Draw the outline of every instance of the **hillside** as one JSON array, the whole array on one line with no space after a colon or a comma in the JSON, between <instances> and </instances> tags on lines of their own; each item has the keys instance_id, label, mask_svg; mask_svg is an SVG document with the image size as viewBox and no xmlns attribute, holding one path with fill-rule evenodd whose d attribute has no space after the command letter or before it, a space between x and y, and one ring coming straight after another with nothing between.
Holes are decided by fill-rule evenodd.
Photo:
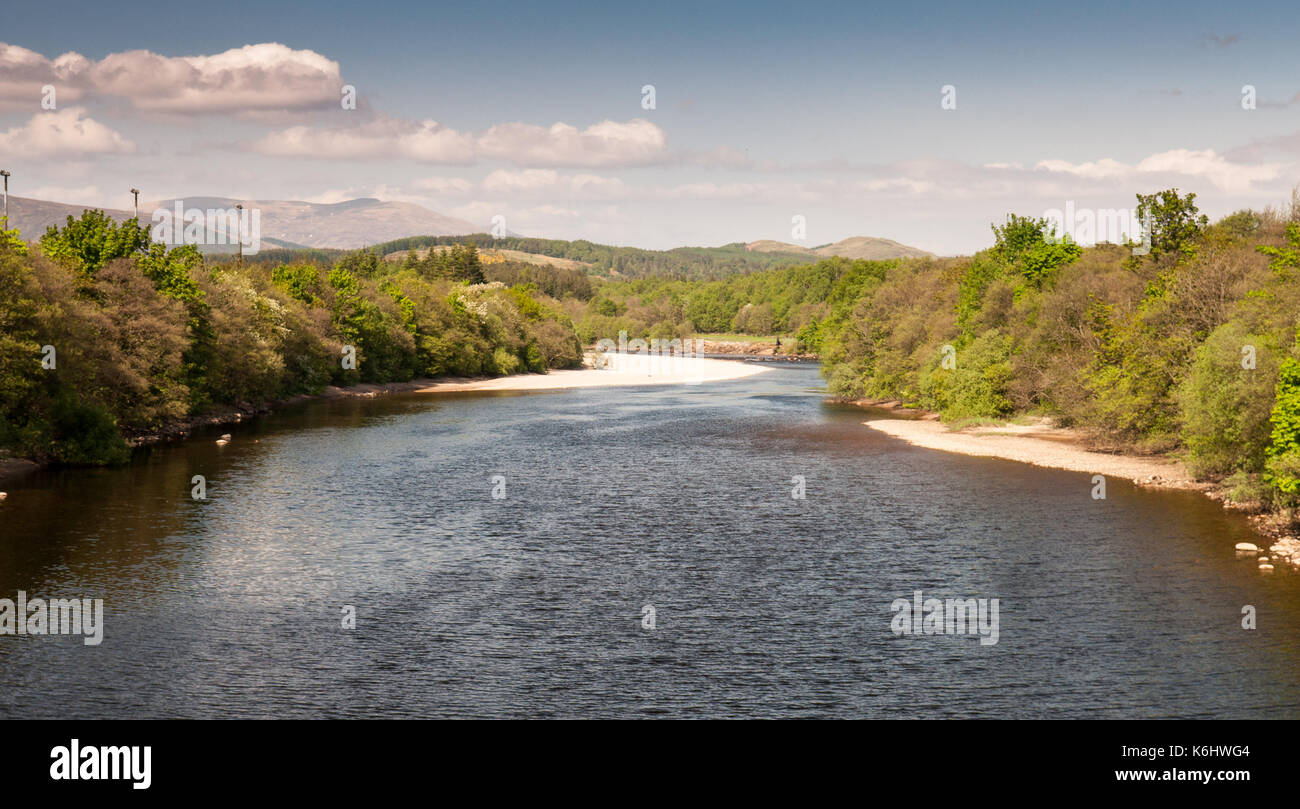
<instances>
[{"instance_id":1,"label":"hillside","mask_svg":"<svg viewBox=\"0 0 1300 809\"><path fill-rule=\"evenodd\" d=\"M520 262L540 266L550 266L565 269L587 269L590 265L578 261L517 250L505 249L481 248L480 253L480 260L486 264L508 261ZM395 262L403 262L411 251L390 251L384 255L385 260ZM449 250L451 245L437 245L432 247L415 249L416 258L422 259L432 250Z\"/></svg>"},{"instance_id":2,"label":"hillside","mask_svg":"<svg viewBox=\"0 0 1300 809\"><path fill-rule=\"evenodd\" d=\"M422 256L431 247L466 242L475 244L487 258L580 270L611 279L667 278L683 280L709 280L802 264L833 256L878 260L902 257L924 257L932 254L888 239L858 236L815 248L768 240L711 247L680 247L667 250L651 250L600 244L584 240L573 241L509 236L499 239L477 231L475 224L406 202L388 202L367 198L332 204L276 200L245 200L221 197L191 197L141 203L142 217L147 220L156 208L172 209L179 200L187 208L228 209L239 203L260 211L262 252L275 251L269 258L288 261L289 251L300 252L299 260L334 260L333 252L367 248L388 259L400 261L412 247ZM10 220L28 241L38 239L50 225L64 225L68 216L79 217L85 206L10 196ZM114 220L124 221L133 215L126 209L101 209ZM230 246L204 246L203 253L235 253Z\"/></svg>"},{"instance_id":3,"label":"hillside","mask_svg":"<svg viewBox=\"0 0 1300 809\"><path fill-rule=\"evenodd\" d=\"M65 204L16 196L11 194L8 198L9 224L10 229L17 229L25 240L34 241L44 234L50 225L65 225L68 215L78 219L86 208L94 206ZM99 208L113 220L120 222L132 218L133 214L130 210L119 209Z\"/></svg>"},{"instance_id":4,"label":"hillside","mask_svg":"<svg viewBox=\"0 0 1300 809\"><path fill-rule=\"evenodd\" d=\"M227 209L238 203L260 211L261 239L264 247L353 249L413 234L449 235L470 233L480 228L470 222L441 214L411 203L359 199L333 204L270 200L243 200L219 197L189 197L182 199L141 202L141 216L147 226L156 208L172 209L179 200L186 208ZM133 217L131 210L104 208L92 205L59 203L9 195L10 223L28 240L38 239L50 225L64 225L68 216L79 217L86 208L98 208L118 222ZM201 247L204 252L219 253L235 251L219 246Z\"/></svg>"},{"instance_id":5,"label":"hillside","mask_svg":"<svg viewBox=\"0 0 1300 809\"><path fill-rule=\"evenodd\" d=\"M467 221L444 215L415 204L402 202L386 202L371 198L356 199L333 204L272 200L243 200L214 197L190 197L182 200L187 207L208 208L229 208L238 202L260 210L262 238L317 248L354 249L414 234L450 235L471 233L481 228ZM153 204L158 207L172 207L177 200L166 200Z\"/></svg>"},{"instance_id":6,"label":"hillside","mask_svg":"<svg viewBox=\"0 0 1300 809\"><path fill-rule=\"evenodd\" d=\"M69 216L78 219L86 209L100 210L114 221L123 222L134 216L133 210L106 208L90 205L61 203L9 195L9 225L11 229L17 229L25 241L36 241L53 225L61 227L65 225ZM301 249L304 245L292 241L270 237L263 226L262 248ZM212 244L200 245L200 251L206 254L235 254L237 248L230 244L218 244L215 235L209 239ZM149 203L147 208L143 203L141 216L146 226L151 224L150 214L156 207L161 207L162 203ZM186 204L194 207L200 207L197 201L191 200ZM201 207L228 207L211 205L205 203Z\"/></svg>"},{"instance_id":7,"label":"hillside","mask_svg":"<svg viewBox=\"0 0 1300 809\"><path fill-rule=\"evenodd\" d=\"M793 244L772 240L763 240L752 242L746 245L746 249L753 252L766 253L799 254L812 257L827 258L836 256L853 259L879 260L934 256L932 253L888 239L873 237L850 237L835 243L813 248L808 248Z\"/></svg>"},{"instance_id":8,"label":"hillside","mask_svg":"<svg viewBox=\"0 0 1300 809\"><path fill-rule=\"evenodd\" d=\"M395 253L405 254L410 247L419 250L431 246L466 242L474 244L481 250L521 253L568 260L586 266L591 274L614 279L669 278L684 280L709 280L781 267L808 263L809 256L790 253L770 253L749 251L744 243L734 243L717 247L681 247L661 251L599 244L584 240L573 241L517 237L497 239L483 232L467 236L424 236L400 239L374 246L374 250L385 256ZM515 258L536 263L537 259Z\"/></svg>"}]
</instances>

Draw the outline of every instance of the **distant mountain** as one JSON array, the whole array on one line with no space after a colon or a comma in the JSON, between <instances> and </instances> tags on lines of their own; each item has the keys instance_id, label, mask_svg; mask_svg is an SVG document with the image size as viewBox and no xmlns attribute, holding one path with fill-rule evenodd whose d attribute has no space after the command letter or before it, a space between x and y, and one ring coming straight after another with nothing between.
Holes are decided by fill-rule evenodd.
<instances>
[{"instance_id":1,"label":"distant mountain","mask_svg":"<svg viewBox=\"0 0 1300 809\"><path fill-rule=\"evenodd\" d=\"M59 203L9 195L9 228L18 230L23 239L30 242L39 240L51 225L65 226L69 216L78 219L86 209L100 210L116 222L123 222L133 217L135 212L123 209L104 208L92 205ZM200 251L209 254L233 254L238 251L233 244L216 244L230 239L208 238L209 244L200 245ZM299 249L306 246L288 241L264 236L262 240L262 248ZM147 208L143 203L141 216L146 226L151 225L151 213L159 204L150 202Z\"/></svg>"},{"instance_id":2,"label":"distant mountain","mask_svg":"<svg viewBox=\"0 0 1300 809\"><path fill-rule=\"evenodd\" d=\"M238 203L260 211L261 233L264 243L269 239L310 247L353 249L415 235L460 235L473 233L484 229L466 220L444 215L415 204L402 202L385 202L370 197L331 204L270 200L243 200L214 197L189 197L181 200L187 208L228 208ZM171 209L177 200L165 200L154 205Z\"/></svg>"},{"instance_id":3,"label":"distant mountain","mask_svg":"<svg viewBox=\"0 0 1300 809\"><path fill-rule=\"evenodd\" d=\"M754 252L796 254L827 258L835 256L853 259L879 260L895 258L918 258L932 256L932 253L888 239L873 237L850 237L835 243L814 248L809 248L793 244L771 240L763 240L752 242L746 245L747 249Z\"/></svg>"},{"instance_id":4,"label":"distant mountain","mask_svg":"<svg viewBox=\"0 0 1300 809\"><path fill-rule=\"evenodd\" d=\"M95 206L66 204L26 198L10 195L8 199L9 221L9 229L17 229L25 241L36 241L44 234L50 225L64 225L68 216L79 218L84 210ZM111 218L120 222L132 218L133 212L126 210L100 208Z\"/></svg>"},{"instance_id":5,"label":"distant mountain","mask_svg":"<svg viewBox=\"0 0 1300 809\"><path fill-rule=\"evenodd\" d=\"M884 238L856 237L814 248L770 240L705 247L681 247L668 250L649 250L598 244L584 240L570 241L521 237L515 234L496 240L468 221L440 214L419 205L366 198L331 204L270 200L242 200L220 197L190 197L179 200L186 209L230 209L237 203L260 212L262 252L278 251L266 258L287 261L296 260L289 251L301 251L301 259L328 260L330 255L315 252L369 247L382 256L404 257L408 249L425 250L431 246L470 242L505 259L572 268L583 267L592 274L613 278L669 277L687 279L715 279L835 256L876 260L903 257L925 257L933 254ZM88 207L10 196L10 221L29 242L38 239L51 224L64 225L68 216L78 217ZM154 209L174 210L177 199L141 203L142 219L149 225ZM124 209L100 209L117 221L129 219L133 213ZM200 248L206 253L234 253L233 244Z\"/></svg>"},{"instance_id":6,"label":"distant mountain","mask_svg":"<svg viewBox=\"0 0 1300 809\"><path fill-rule=\"evenodd\" d=\"M171 211L179 200L186 209L230 209L237 203L259 211L262 247L298 248L304 247L352 249L414 235L461 235L483 230L468 221L443 215L411 203L387 202L366 198L331 204L273 200L263 201L215 197L189 197L141 203L141 217L145 225L150 225L152 212L160 207ZM10 227L17 227L25 240L34 241L51 225L64 225L68 216L79 217L85 209L99 206L58 203L10 195L9 200ZM134 216L130 210L99 208L114 220L124 221ZM203 252L234 252L233 248L218 247Z\"/></svg>"}]
</instances>

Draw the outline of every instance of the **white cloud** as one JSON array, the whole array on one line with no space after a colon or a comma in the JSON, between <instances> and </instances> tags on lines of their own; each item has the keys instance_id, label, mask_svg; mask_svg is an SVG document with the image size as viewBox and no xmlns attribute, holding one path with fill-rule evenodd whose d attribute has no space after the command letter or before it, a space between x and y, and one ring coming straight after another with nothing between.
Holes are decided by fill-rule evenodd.
<instances>
[{"instance_id":1,"label":"white cloud","mask_svg":"<svg viewBox=\"0 0 1300 809\"><path fill-rule=\"evenodd\" d=\"M85 116L86 110L81 107L68 107L59 110L35 114L26 124L0 133L0 151L16 153L24 157L49 157L59 155L122 154L134 152L135 145L111 128Z\"/></svg>"},{"instance_id":2,"label":"white cloud","mask_svg":"<svg viewBox=\"0 0 1300 809\"><path fill-rule=\"evenodd\" d=\"M1253 183L1273 180L1281 176L1281 164L1261 164L1251 165L1231 163L1211 150L1193 150L1179 149L1148 156L1135 167L1141 172L1167 172L1205 178L1228 193L1245 193L1251 191Z\"/></svg>"},{"instance_id":3,"label":"white cloud","mask_svg":"<svg viewBox=\"0 0 1300 809\"><path fill-rule=\"evenodd\" d=\"M54 84L60 101L76 101L93 94L125 98L137 109L148 112L177 114L251 112L321 108L339 104L343 82L338 63L310 50L295 50L278 43L251 44L212 55L170 57L143 50L112 53L97 62L71 51L52 60L24 48L0 43L0 101L39 103L41 85Z\"/></svg>"},{"instance_id":4,"label":"white cloud","mask_svg":"<svg viewBox=\"0 0 1300 809\"><path fill-rule=\"evenodd\" d=\"M548 128L520 123L498 124L479 134L458 132L431 120L417 122L382 116L352 128L319 128L297 126L269 134L253 144L252 150L271 155L345 159L374 159L396 157L431 163L468 164L479 158L500 159L524 166L636 166L669 160L664 132L658 127L639 118L625 123L605 121L581 130L560 122Z\"/></svg>"},{"instance_id":5,"label":"white cloud","mask_svg":"<svg viewBox=\"0 0 1300 809\"><path fill-rule=\"evenodd\" d=\"M483 190L492 193L526 194L533 193L560 194L585 198L605 198L622 196L627 188L621 179L585 173L572 175L565 175L550 169L501 170L492 171L482 182Z\"/></svg>"},{"instance_id":6,"label":"white cloud","mask_svg":"<svg viewBox=\"0 0 1300 809\"><path fill-rule=\"evenodd\" d=\"M1132 174L1133 168L1118 161L1108 158L1104 158L1096 161L1073 164L1067 161L1056 159L1039 161L1033 169L1051 172L1066 173L1088 179L1122 179Z\"/></svg>"},{"instance_id":7,"label":"white cloud","mask_svg":"<svg viewBox=\"0 0 1300 809\"><path fill-rule=\"evenodd\" d=\"M739 183L719 184L706 182L681 184L665 188L659 191L659 195L669 199L733 199L754 197L770 189L765 184Z\"/></svg>"},{"instance_id":8,"label":"white cloud","mask_svg":"<svg viewBox=\"0 0 1300 809\"><path fill-rule=\"evenodd\" d=\"M548 128L522 123L496 124L478 137L478 149L483 156L507 160L521 166L584 166L588 167L646 165L665 161L668 157L665 132L657 126L643 119L635 119L625 122L603 121L581 130L564 123L557 123Z\"/></svg>"},{"instance_id":9,"label":"white cloud","mask_svg":"<svg viewBox=\"0 0 1300 809\"><path fill-rule=\"evenodd\" d=\"M865 181L860 184L863 189L872 192L876 192L896 190L901 190L913 193L924 193L935 190L937 186L933 182L904 177L895 177Z\"/></svg>"},{"instance_id":10,"label":"white cloud","mask_svg":"<svg viewBox=\"0 0 1300 809\"><path fill-rule=\"evenodd\" d=\"M553 170L531 169L522 171L497 170L491 173L483 181L482 185L484 190L490 192L507 192L530 191L553 188L559 181L559 173Z\"/></svg>"},{"instance_id":11,"label":"white cloud","mask_svg":"<svg viewBox=\"0 0 1300 809\"><path fill-rule=\"evenodd\" d=\"M405 121L385 116L380 116L358 127L330 129L297 126L271 133L251 145L252 149L263 154L278 156L304 156L334 159L362 159L403 158L424 162L454 164L467 164L474 161L474 145L472 137L443 126L432 119L421 122Z\"/></svg>"},{"instance_id":12,"label":"white cloud","mask_svg":"<svg viewBox=\"0 0 1300 809\"><path fill-rule=\"evenodd\" d=\"M85 93L80 87L67 85L69 77L75 75L85 61L83 57L73 54L66 54L55 60L50 60L38 53L21 47L0 42L0 107L39 110L44 97L43 88L47 85L56 85L56 102L78 102Z\"/></svg>"},{"instance_id":13,"label":"white cloud","mask_svg":"<svg viewBox=\"0 0 1300 809\"><path fill-rule=\"evenodd\" d=\"M1118 180L1133 179L1144 174L1180 175L1206 180L1227 193L1248 193L1252 191L1254 183L1275 180L1281 176L1283 166L1279 164L1252 164L1234 163L1210 149L1202 150L1177 149L1150 155L1132 166L1109 158L1077 164L1062 160L1044 160L1035 165L1035 170L1069 174L1090 180Z\"/></svg>"},{"instance_id":14,"label":"white cloud","mask_svg":"<svg viewBox=\"0 0 1300 809\"><path fill-rule=\"evenodd\" d=\"M467 193L474 187L471 181L457 177L428 177L414 180L411 185L418 189L430 191L437 193Z\"/></svg>"}]
</instances>

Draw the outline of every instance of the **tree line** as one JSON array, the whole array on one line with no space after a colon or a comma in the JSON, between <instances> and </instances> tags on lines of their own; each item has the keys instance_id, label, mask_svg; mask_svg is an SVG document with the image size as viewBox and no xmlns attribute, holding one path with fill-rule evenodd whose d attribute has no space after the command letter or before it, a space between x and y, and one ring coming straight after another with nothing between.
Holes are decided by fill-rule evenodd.
<instances>
[{"instance_id":1,"label":"tree line","mask_svg":"<svg viewBox=\"0 0 1300 809\"><path fill-rule=\"evenodd\" d=\"M171 249L149 240L148 230L133 219L119 225L99 211L89 210L63 227L52 227L31 247L14 231L0 231L0 447L35 460L85 464L112 463L127 459L131 438L159 431L224 404L255 408L299 394L320 393L326 386L405 381L420 377L497 375L581 365L581 349L570 318L557 301L528 282L510 285L487 279L472 246L463 246L417 268L383 261L367 250L346 254L334 263L239 263L228 257L206 258L190 245Z\"/></svg>"},{"instance_id":2,"label":"tree line","mask_svg":"<svg viewBox=\"0 0 1300 809\"><path fill-rule=\"evenodd\" d=\"M1194 196L1171 189L1137 198L1139 215L1150 222L1149 250L1111 243L1082 248L1041 218L1013 215L992 228L992 246L969 257L875 261L836 259L711 281L655 279L598 283L587 307L574 315L583 342L628 331L631 336L666 338L724 331L795 336L802 350L819 353L832 395L845 400L896 400L940 413L949 422L1037 415L1088 431L1100 442L1132 450L1177 453L1200 478L1222 480L1233 499L1285 509L1300 506L1300 203L1293 200L1290 210L1240 211L1211 224L1198 210Z\"/></svg>"}]
</instances>

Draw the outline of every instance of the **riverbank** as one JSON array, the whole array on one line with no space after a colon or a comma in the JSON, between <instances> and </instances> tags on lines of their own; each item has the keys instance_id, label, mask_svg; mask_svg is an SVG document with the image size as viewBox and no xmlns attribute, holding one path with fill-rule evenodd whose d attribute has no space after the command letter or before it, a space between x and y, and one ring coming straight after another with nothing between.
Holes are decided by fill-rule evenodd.
<instances>
[{"instance_id":1,"label":"riverbank","mask_svg":"<svg viewBox=\"0 0 1300 809\"><path fill-rule=\"evenodd\" d=\"M172 424L160 430L126 438L131 447L141 447L188 439L201 430L237 425L246 419L268 414L286 406L320 399L371 398L398 393L436 393L478 391L526 391L582 388L676 384L697 384L743 378L771 370L759 364L703 358L624 355L606 355L608 367L550 371L545 374L519 374L501 377L444 377L378 384L362 384L346 387L328 386L319 394L301 394L288 399L259 405L226 405ZM0 482L19 478L49 465L0 454ZM584 358L590 367L597 360L593 354Z\"/></svg>"},{"instance_id":2,"label":"riverbank","mask_svg":"<svg viewBox=\"0 0 1300 809\"><path fill-rule=\"evenodd\" d=\"M1138 485L1185 489L1207 490L1210 486L1195 480L1181 463L1163 456L1142 456L1100 452L1084 448L1084 436L1072 430L1053 427L1044 421L1025 424L983 425L954 430L937 420L926 418L911 419L880 419L864 422L867 426L922 447L968 455L1000 458L1039 466L1125 478Z\"/></svg>"},{"instance_id":3,"label":"riverbank","mask_svg":"<svg viewBox=\"0 0 1300 809\"><path fill-rule=\"evenodd\" d=\"M1126 479L1138 486L1199 491L1233 510L1258 511L1253 506L1233 503L1222 488L1213 483L1196 480L1181 462L1168 456L1101 452L1086 448L1087 437L1078 431L1053 426L1045 419L1022 424L978 425L954 430L928 415L922 418L875 419L864 422L866 426L921 447L971 456L999 458L1039 466ZM1271 541L1268 545L1269 561L1279 561L1300 568L1300 539L1295 534L1295 527L1289 516L1270 513L1255 513L1250 516L1252 526Z\"/></svg>"},{"instance_id":4,"label":"riverbank","mask_svg":"<svg viewBox=\"0 0 1300 809\"><path fill-rule=\"evenodd\" d=\"M753 357L769 357L792 360L813 361L818 359L817 354L793 352L789 350L798 344L794 337L788 338L778 346L776 340L753 339L749 340L732 340L703 337L696 337L696 347L700 353L714 355L741 355Z\"/></svg>"}]
</instances>

